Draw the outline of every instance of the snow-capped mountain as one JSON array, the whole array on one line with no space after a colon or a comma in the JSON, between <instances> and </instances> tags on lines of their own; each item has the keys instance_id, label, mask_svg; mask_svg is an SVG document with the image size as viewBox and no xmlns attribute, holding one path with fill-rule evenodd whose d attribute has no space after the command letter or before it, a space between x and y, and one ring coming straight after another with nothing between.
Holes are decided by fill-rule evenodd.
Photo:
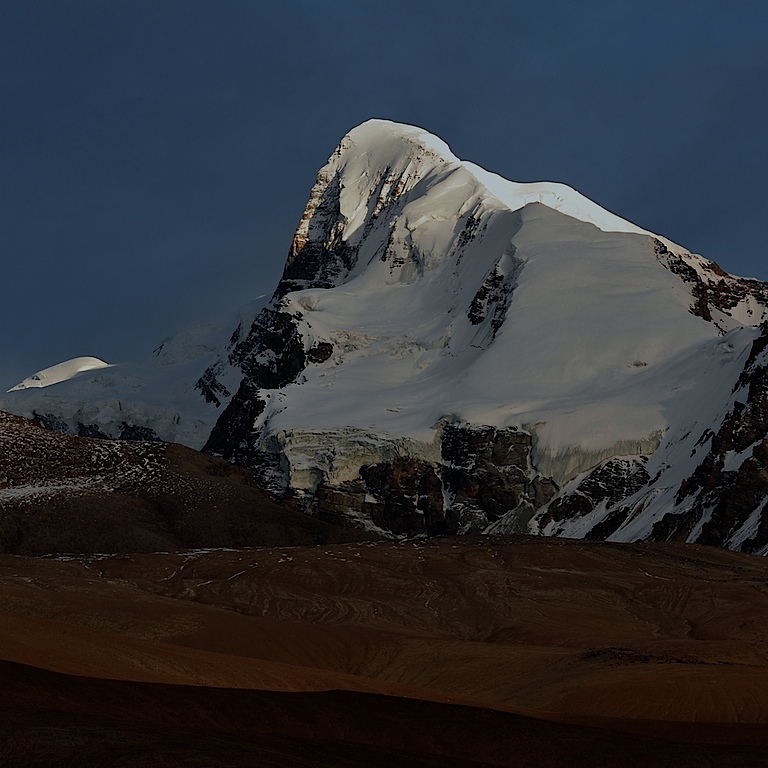
<instances>
[{"instance_id":1,"label":"snow-capped mountain","mask_svg":"<svg viewBox=\"0 0 768 768\"><path fill-rule=\"evenodd\" d=\"M516 184L456 158L442 141L417 128L374 119L348 133L317 177L274 297L258 313L246 311L225 344L205 346L205 355L167 367L183 395L170 410L168 392L122 379L118 407L105 410L104 377L118 375L111 369L40 390L11 393L0 406L59 423L68 430L150 428L160 438L205 443L205 450L243 464L279 498L321 518L398 534L520 531L621 540L676 537L759 551L768 547L768 520L761 522L767 487L761 461L766 428L762 405L768 284L730 276L715 264L615 216L568 187L553 183ZM751 487L736 500L733 487Z\"/></svg>"}]
</instances>

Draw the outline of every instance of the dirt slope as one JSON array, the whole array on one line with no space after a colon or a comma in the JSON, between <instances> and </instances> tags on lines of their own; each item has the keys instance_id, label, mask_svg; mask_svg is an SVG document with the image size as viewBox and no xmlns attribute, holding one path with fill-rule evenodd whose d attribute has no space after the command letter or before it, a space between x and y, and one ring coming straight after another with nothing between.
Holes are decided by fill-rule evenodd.
<instances>
[{"instance_id":1,"label":"dirt slope","mask_svg":"<svg viewBox=\"0 0 768 768\"><path fill-rule=\"evenodd\" d=\"M0 644L4 765L396 765L754 765L768 765L768 564L763 559L689 545L611 545L559 540L464 537L408 544L376 543L85 557L63 560L0 556Z\"/></svg>"},{"instance_id":2,"label":"dirt slope","mask_svg":"<svg viewBox=\"0 0 768 768\"><path fill-rule=\"evenodd\" d=\"M267 546L352 541L368 538L363 532L338 528L275 505L260 491L242 469L183 446L149 441L120 441L70 436L47 430L33 422L0 411L0 552L31 555L68 552L150 552L202 546Z\"/></svg>"}]
</instances>

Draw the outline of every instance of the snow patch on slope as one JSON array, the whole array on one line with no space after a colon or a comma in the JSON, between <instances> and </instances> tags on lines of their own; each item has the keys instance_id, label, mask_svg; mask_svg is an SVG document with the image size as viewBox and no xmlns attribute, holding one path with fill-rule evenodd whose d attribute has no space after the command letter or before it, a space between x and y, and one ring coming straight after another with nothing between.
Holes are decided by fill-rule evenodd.
<instances>
[{"instance_id":1,"label":"snow patch on slope","mask_svg":"<svg viewBox=\"0 0 768 768\"><path fill-rule=\"evenodd\" d=\"M511 181L464 160L462 164L480 181L487 190L511 210L517 210L531 203L540 203L571 217L591 224L606 232L625 232L650 235L652 233L633 224L606 210L588 198L565 184L553 182L539 182L523 183Z\"/></svg>"}]
</instances>

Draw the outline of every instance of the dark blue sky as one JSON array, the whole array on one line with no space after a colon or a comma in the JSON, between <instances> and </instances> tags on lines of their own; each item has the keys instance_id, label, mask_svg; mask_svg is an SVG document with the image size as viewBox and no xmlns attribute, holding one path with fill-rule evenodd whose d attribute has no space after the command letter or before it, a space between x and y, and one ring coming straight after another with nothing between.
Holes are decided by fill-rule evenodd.
<instances>
[{"instance_id":1,"label":"dark blue sky","mask_svg":"<svg viewBox=\"0 0 768 768\"><path fill-rule=\"evenodd\" d=\"M292 0L273 3L239 0L1 0L0 5L0 85L3 108L0 132L0 386L4 389L35 370L77 355L97 355L111 362L143 356L180 325L227 311L273 288L315 175L344 133L370 116L417 124L444 138L457 155L517 181L552 180L569 184L607 208L716 261L730 271L768 279L765 239L768 163L764 134L768 116L768 5L764 1L585 0L581 2Z\"/></svg>"}]
</instances>

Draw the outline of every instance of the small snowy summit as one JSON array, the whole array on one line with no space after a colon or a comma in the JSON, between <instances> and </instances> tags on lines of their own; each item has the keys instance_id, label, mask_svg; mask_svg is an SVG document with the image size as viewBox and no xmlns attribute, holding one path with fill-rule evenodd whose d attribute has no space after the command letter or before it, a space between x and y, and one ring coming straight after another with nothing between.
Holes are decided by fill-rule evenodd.
<instances>
[{"instance_id":1,"label":"small snowy summit","mask_svg":"<svg viewBox=\"0 0 768 768\"><path fill-rule=\"evenodd\" d=\"M346 135L318 175L295 234L279 285L267 305L250 309L198 359L183 355L184 364L144 366L141 376L101 377L111 385L60 383L41 394L13 393L0 406L84 433L94 430L113 436L135 424L162 439L180 440L246 466L260 484L284 503L327 520L399 536L508 531L622 540L683 538L753 551L768 550L768 520L762 514L768 494L760 471L768 411L762 404L768 285L726 274L719 266L609 212L569 187L555 182L516 183L454 157L446 143L419 128L371 119ZM174 396L152 383L174 380ZM729 487L751 488L735 498Z\"/></svg>"},{"instance_id":2,"label":"small snowy summit","mask_svg":"<svg viewBox=\"0 0 768 768\"><path fill-rule=\"evenodd\" d=\"M109 364L95 357L78 357L47 368L32 375L10 389L9 392L27 389L44 387L70 380L80 373L109 367Z\"/></svg>"}]
</instances>

